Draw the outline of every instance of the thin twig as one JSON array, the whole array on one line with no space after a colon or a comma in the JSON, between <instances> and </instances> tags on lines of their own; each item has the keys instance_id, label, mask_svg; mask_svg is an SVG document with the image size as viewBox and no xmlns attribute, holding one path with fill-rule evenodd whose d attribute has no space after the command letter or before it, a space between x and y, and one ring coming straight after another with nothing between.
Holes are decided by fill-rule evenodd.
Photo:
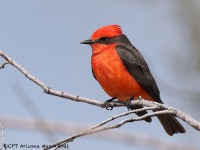
<instances>
[{"instance_id":1,"label":"thin twig","mask_svg":"<svg viewBox=\"0 0 200 150\"><path fill-rule=\"evenodd\" d=\"M5 63L0 64L0 69L4 68L6 64L10 64L7 62L3 62Z\"/></svg>"},{"instance_id":2,"label":"thin twig","mask_svg":"<svg viewBox=\"0 0 200 150\"><path fill-rule=\"evenodd\" d=\"M151 107L156 106L158 108L167 110L171 112L172 112L173 115L179 118L197 130L200 131L200 122L194 119L189 115L183 112L182 111L170 106L166 105L167 104L162 104L155 102L144 100L133 100L135 101L131 101L131 105L137 105Z\"/></svg>"},{"instance_id":3,"label":"thin twig","mask_svg":"<svg viewBox=\"0 0 200 150\"><path fill-rule=\"evenodd\" d=\"M145 135L138 133L125 132L120 130L116 130L114 131L110 131L110 133L104 132L99 133L101 134L96 134L92 136L87 136L92 139L97 138L106 141L115 142L128 145L135 146L137 145L142 146L146 146L154 148L152 149L175 150L197 150L199 149L194 146L196 145L192 145L185 143L179 144L179 143L167 141L160 138L155 137L152 135ZM39 130L43 132L48 132L45 127L35 123L36 120L32 118L21 118L9 116L3 116L5 117L0 117L0 122L3 122L7 129L17 129L31 131ZM62 122L58 122L53 120L46 120L46 123L53 128L54 128L54 132L57 133L67 134L79 132L84 129L89 128L89 125L77 123ZM37 122L43 121L38 119Z\"/></svg>"},{"instance_id":4,"label":"thin twig","mask_svg":"<svg viewBox=\"0 0 200 150\"><path fill-rule=\"evenodd\" d=\"M159 111L147 114L144 115L139 117L133 118L131 118L125 119L115 124L106 126L98 126L101 124L105 124L105 122L109 122L113 120L112 119L108 119L102 122L95 125L91 128L89 128L85 130L71 136L67 138L61 140L55 143L50 145L50 148L45 148L41 150L47 150L53 147L57 147L57 146L65 144L71 142L75 139L79 137L80 137L93 134L99 132L108 130L118 128L124 125L124 124L132 122L137 121L143 120L148 117L153 117L158 115L167 114L173 114L173 112L172 111L164 110L163 111ZM110 118L115 118L115 119L119 117L117 116L123 116L128 112L124 112L126 113L123 113L119 115L112 117Z\"/></svg>"},{"instance_id":5,"label":"thin twig","mask_svg":"<svg viewBox=\"0 0 200 150\"><path fill-rule=\"evenodd\" d=\"M118 118L129 115L130 114L140 112L146 110L154 110L159 108L153 107L145 107L147 108L136 109L138 110L133 110L126 112L123 113L115 116L113 116L110 118L109 118L106 120L94 126L91 126L93 127L86 129L88 130L92 130L101 126L102 126L107 123Z\"/></svg>"}]
</instances>

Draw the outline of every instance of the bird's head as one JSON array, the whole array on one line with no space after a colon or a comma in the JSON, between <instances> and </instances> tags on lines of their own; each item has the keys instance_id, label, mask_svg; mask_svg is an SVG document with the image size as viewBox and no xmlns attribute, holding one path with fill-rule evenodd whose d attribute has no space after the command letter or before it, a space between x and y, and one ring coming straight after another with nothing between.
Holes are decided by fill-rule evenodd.
<instances>
[{"instance_id":1,"label":"bird's head","mask_svg":"<svg viewBox=\"0 0 200 150\"><path fill-rule=\"evenodd\" d=\"M121 34L122 36L122 31L120 26L118 25L106 25L108 26L104 26L98 29L94 32L89 40L82 41L81 44L88 44L92 46L92 47L99 46L114 44L116 41L116 37L120 36Z\"/></svg>"}]
</instances>

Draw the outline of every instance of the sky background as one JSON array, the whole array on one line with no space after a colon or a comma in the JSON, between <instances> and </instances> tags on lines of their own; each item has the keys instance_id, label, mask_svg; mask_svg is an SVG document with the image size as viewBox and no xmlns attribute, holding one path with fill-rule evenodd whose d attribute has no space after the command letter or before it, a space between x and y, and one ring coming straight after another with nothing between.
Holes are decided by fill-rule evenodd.
<instances>
[{"instance_id":1,"label":"sky background","mask_svg":"<svg viewBox=\"0 0 200 150\"><path fill-rule=\"evenodd\" d=\"M189 8L182 6L180 0L174 1L155 0L151 1L145 0L141 1L137 0L109 1L104 0L98 1L87 0L83 1L73 0L20 0L16 1L12 0L7 1L0 0L0 49L2 50L25 68L32 74L52 88L70 93L103 101L109 99L108 95L104 92L92 76L90 60L91 54L91 48L85 45L81 45L80 41L90 38L91 34L99 27L110 24L117 24L121 26L124 34L126 34L135 47L139 49L147 61L160 89L162 100L167 104L180 109L200 121L199 100L197 96L200 91L200 72L198 67L198 63L199 58L195 57L193 49L192 39L189 28L189 22L195 13L190 13ZM116 108L112 111L107 111L97 107L82 103L76 103L72 101L44 94L42 89L27 79L21 73L11 66L7 65L4 69L0 70L0 86L1 102L0 117L29 118L35 119L39 116L43 119L91 126L112 116L126 111L126 108ZM126 133L146 135L153 138L162 139L170 143L183 144L199 147L200 133L182 121L180 121L185 128L187 133L183 135L181 134L171 137L167 135L155 117L152 123L148 124L142 121L128 124L116 130L120 130ZM132 146L118 142L108 141L92 137L82 137L68 144L71 150L80 149L113 149L140 150L151 149L140 145ZM37 131L8 128L5 126L5 143L33 144L47 144L55 141L48 141L39 130ZM67 134L56 134L56 141L68 136L74 132ZM195 3L195 11L199 6L199 2L192 0L191 3ZM39 115L32 113L35 110L39 112ZM5 62L1 58L0 63Z\"/></svg>"}]
</instances>

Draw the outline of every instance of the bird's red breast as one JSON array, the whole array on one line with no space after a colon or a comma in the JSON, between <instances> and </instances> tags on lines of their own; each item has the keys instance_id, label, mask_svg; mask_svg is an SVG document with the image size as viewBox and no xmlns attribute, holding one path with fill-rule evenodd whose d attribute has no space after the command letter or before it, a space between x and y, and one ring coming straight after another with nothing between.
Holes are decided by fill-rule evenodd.
<instances>
[{"instance_id":1,"label":"bird's red breast","mask_svg":"<svg viewBox=\"0 0 200 150\"><path fill-rule=\"evenodd\" d=\"M115 97L120 100L128 100L133 97L137 99L140 96L145 99L152 99L141 87L138 83L130 74L126 69L121 60L119 56L115 50L115 44L109 45L96 44L92 45L93 52L92 50L92 56L91 61L93 72L97 80L108 95L112 97Z\"/></svg>"}]
</instances>

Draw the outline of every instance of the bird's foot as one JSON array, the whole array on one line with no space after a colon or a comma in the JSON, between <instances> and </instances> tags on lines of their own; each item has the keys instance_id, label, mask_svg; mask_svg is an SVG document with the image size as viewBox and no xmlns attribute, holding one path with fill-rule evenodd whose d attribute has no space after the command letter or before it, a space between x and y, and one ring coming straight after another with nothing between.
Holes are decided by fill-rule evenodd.
<instances>
[{"instance_id":1,"label":"bird's foot","mask_svg":"<svg viewBox=\"0 0 200 150\"><path fill-rule=\"evenodd\" d=\"M130 110L131 106L131 101L135 100L134 99L134 95L133 97L126 101L125 106L127 107L128 111Z\"/></svg>"},{"instance_id":2,"label":"bird's foot","mask_svg":"<svg viewBox=\"0 0 200 150\"><path fill-rule=\"evenodd\" d=\"M114 107L110 106L110 102L112 102L117 98L114 97L110 99L109 99L104 102L105 108L108 110L112 110L113 108Z\"/></svg>"}]
</instances>

